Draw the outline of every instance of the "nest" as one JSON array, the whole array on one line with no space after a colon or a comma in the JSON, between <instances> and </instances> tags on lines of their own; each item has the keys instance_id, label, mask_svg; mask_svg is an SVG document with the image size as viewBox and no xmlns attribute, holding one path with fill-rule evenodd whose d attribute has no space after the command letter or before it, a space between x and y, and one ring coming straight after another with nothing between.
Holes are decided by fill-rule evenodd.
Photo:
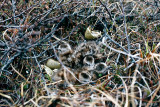
<instances>
[{"instance_id":1,"label":"nest","mask_svg":"<svg viewBox=\"0 0 160 107\"><path fill-rule=\"evenodd\" d=\"M63 44L59 45L58 50L58 54L60 59L64 65L66 67L72 71L77 79L79 79L79 81L83 83L85 82L89 82L94 80L98 78L98 76L97 76L99 73L104 74L107 72L107 65L103 59L101 58L105 57L102 51L101 53L100 51L102 48L98 42L98 44L94 41L87 41L89 42L84 42L79 44L79 45L75 47L71 47L68 43L64 42ZM76 80L75 79L71 80L72 75L67 74L69 79L72 83L76 83L77 82L72 82ZM63 71L62 70L62 69L57 72L56 77L53 76L53 80L55 80L54 78L57 78L58 73Z\"/></svg>"}]
</instances>

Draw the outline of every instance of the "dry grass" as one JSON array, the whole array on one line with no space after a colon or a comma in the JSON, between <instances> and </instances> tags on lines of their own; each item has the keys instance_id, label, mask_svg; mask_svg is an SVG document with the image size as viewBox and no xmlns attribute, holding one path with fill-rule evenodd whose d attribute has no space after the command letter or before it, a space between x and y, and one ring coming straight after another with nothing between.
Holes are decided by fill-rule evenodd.
<instances>
[{"instance_id":1,"label":"dry grass","mask_svg":"<svg viewBox=\"0 0 160 107\"><path fill-rule=\"evenodd\" d=\"M85 106L93 107L106 106L126 107L130 106L134 107L149 106L157 107L160 103L160 20L160 2L157 0L58 0L2 0L0 3L0 106L18 106L57 107L70 106L74 107ZM48 59L53 58L57 63L61 65L61 68L51 70L51 75L48 75L44 68ZM101 37L90 40L85 38L85 31L90 25L92 30L101 31L102 35Z\"/></svg>"}]
</instances>

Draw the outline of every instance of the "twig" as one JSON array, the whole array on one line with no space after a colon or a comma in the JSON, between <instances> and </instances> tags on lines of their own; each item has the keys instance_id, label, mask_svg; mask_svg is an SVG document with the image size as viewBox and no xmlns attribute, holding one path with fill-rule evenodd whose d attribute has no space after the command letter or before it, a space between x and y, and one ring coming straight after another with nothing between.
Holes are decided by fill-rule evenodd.
<instances>
[{"instance_id":1,"label":"twig","mask_svg":"<svg viewBox=\"0 0 160 107\"><path fill-rule=\"evenodd\" d=\"M130 41L129 36L127 32L127 31L126 18L124 10L124 7L122 1L120 0L121 8L122 6L123 17L125 30L125 34L128 44L128 51L130 54Z\"/></svg>"},{"instance_id":2,"label":"twig","mask_svg":"<svg viewBox=\"0 0 160 107\"><path fill-rule=\"evenodd\" d=\"M11 65L12 69L25 80L27 81L27 79L20 73L14 68L12 64Z\"/></svg>"},{"instance_id":3,"label":"twig","mask_svg":"<svg viewBox=\"0 0 160 107\"><path fill-rule=\"evenodd\" d=\"M4 0L0 6L1 9L4 4L6 0Z\"/></svg>"},{"instance_id":4,"label":"twig","mask_svg":"<svg viewBox=\"0 0 160 107\"><path fill-rule=\"evenodd\" d=\"M114 51L122 54L127 55L134 58L143 59L141 58L131 54L129 54L120 50L117 50L111 47L107 44L102 41L102 44L110 49Z\"/></svg>"},{"instance_id":5,"label":"twig","mask_svg":"<svg viewBox=\"0 0 160 107\"><path fill-rule=\"evenodd\" d=\"M0 77L1 75L3 70L7 68L12 62L13 60L21 54L21 52L19 52L17 53L9 59L5 65L1 67L3 68L0 69Z\"/></svg>"},{"instance_id":6,"label":"twig","mask_svg":"<svg viewBox=\"0 0 160 107\"><path fill-rule=\"evenodd\" d=\"M16 8L15 4L16 4L15 0L12 0L12 9L13 13L14 25L16 23L15 18L15 12Z\"/></svg>"},{"instance_id":7,"label":"twig","mask_svg":"<svg viewBox=\"0 0 160 107\"><path fill-rule=\"evenodd\" d=\"M101 1L102 0L98 0L101 4L102 5L103 5L109 15L110 19L113 21L111 14L108 9Z\"/></svg>"},{"instance_id":8,"label":"twig","mask_svg":"<svg viewBox=\"0 0 160 107\"><path fill-rule=\"evenodd\" d=\"M160 89L160 80L157 88L150 100L147 104L146 107L150 107L149 106L152 102L155 97Z\"/></svg>"}]
</instances>

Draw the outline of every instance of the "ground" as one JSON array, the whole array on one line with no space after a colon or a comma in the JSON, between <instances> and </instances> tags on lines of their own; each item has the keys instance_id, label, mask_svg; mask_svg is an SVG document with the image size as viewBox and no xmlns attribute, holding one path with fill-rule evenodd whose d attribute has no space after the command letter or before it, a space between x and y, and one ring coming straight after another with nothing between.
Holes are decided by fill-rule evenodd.
<instances>
[{"instance_id":1,"label":"ground","mask_svg":"<svg viewBox=\"0 0 160 107\"><path fill-rule=\"evenodd\" d=\"M120 107L127 106L135 107L137 106L156 107L160 105L160 22L160 1L156 0L2 0L0 3L0 106L31 106L54 107L73 106L78 107L95 106L116 106Z\"/></svg>"}]
</instances>

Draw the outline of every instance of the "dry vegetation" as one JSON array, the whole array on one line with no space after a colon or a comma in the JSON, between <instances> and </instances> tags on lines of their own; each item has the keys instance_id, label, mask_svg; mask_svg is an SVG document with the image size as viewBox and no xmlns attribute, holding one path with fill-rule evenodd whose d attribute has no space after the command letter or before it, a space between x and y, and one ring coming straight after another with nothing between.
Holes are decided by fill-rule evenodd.
<instances>
[{"instance_id":1,"label":"dry vegetation","mask_svg":"<svg viewBox=\"0 0 160 107\"><path fill-rule=\"evenodd\" d=\"M151 106L156 107L160 104L160 0L0 0L0 106L23 106L27 107L31 106L44 107L64 107L68 106L77 107L81 106L100 107L100 106L123 107ZM89 25L92 30L96 30L102 34L100 37L92 39L85 39L85 32ZM54 61L57 67L49 67L47 64L48 59Z\"/></svg>"}]
</instances>

